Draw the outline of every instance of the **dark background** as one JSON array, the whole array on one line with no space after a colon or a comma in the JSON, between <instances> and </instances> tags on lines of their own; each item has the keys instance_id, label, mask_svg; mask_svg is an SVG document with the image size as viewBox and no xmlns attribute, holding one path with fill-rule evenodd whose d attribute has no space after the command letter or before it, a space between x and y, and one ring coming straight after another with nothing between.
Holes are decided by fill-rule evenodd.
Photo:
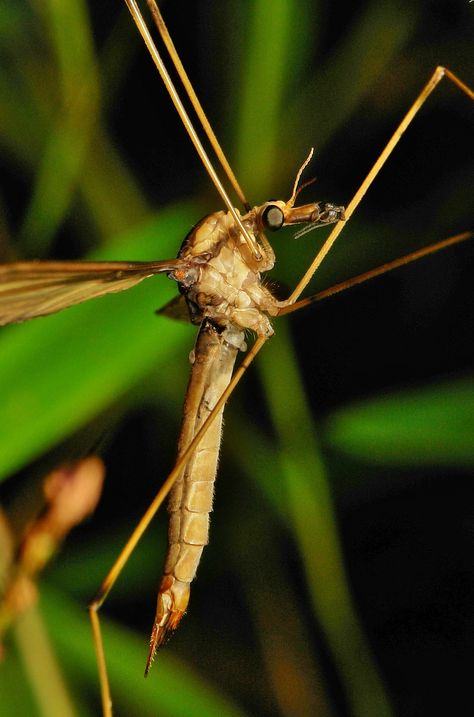
<instances>
[{"instance_id":1,"label":"dark background","mask_svg":"<svg viewBox=\"0 0 474 717\"><path fill-rule=\"evenodd\" d=\"M189 614L144 684L141 679L164 546L164 511L160 513L103 612L116 623L105 632L117 714L211 714L209 703L223 695L241 708L220 705L219 714L298 715L434 715L457 711L469 701L472 628L472 513L470 493L473 452L472 323L472 248L468 242L276 323L276 336L229 405L210 541L192 594ZM133 237L171 211L183 225L183 233L164 237L158 223L153 259L175 252L191 223L220 205L177 118L125 9L110 0L100 3L63 3L60 12L26 3L6 3L2 12L2 257L77 258L101 246L110 258L134 258ZM312 145L316 156L306 173L318 180L302 197L347 203L400 119L438 63L446 65L472 86L473 7L466 2L371 3L255 2L162 3L166 21L195 87L252 203L290 196L294 175ZM7 331L2 356L8 374L24 341L30 341L25 363L33 370L1 385L5 406L28 403L43 372L51 372L49 397L29 427L20 422L15 435L32 435L51 410L69 411L67 425L58 420L44 439L12 457L4 496L16 516L32 511L32 485L52 465L98 448L109 469L104 498L92 521L72 534L43 585L41 605L77 714L97 714L97 691L93 654L84 607L173 462L193 330L178 329L176 352L159 358L168 322L151 317L160 300L151 300L145 317L153 328L156 359L129 372L113 397L104 388L105 378L134 340L125 324L135 293L94 303L122 301L113 358L98 349L97 365L85 365L102 333L79 309L70 309L72 337L80 334L85 353L72 347L51 318ZM420 247L472 228L472 104L445 80L415 120L313 282L315 291ZM28 675L20 680L21 650L14 634L8 643L2 682L7 714L34 714L36 694ZM321 241L315 233L294 242L290 232L274 240L278 261L272 276L291 288ZM85 374L98 371L91 408L64 410L71 381L86 403L92 388L80 386ZM120 237L132 233L124 256Z\"/></svg>"}]
</instances>

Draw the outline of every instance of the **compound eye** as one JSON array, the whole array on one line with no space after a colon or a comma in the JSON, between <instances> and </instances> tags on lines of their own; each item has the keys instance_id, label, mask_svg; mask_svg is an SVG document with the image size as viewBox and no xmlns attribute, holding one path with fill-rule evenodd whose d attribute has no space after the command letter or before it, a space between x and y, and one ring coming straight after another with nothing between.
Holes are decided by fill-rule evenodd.
<instances>
[{"instance_id":1,"label":"compound eye","mask_svg":"<svg viewBox=\"0 0 474 717\"><path fill-rule=\"evenodd\" d=\"M276 205L268 204L265 208L262 214L262 222L265 228L271 231L276 231L280 229L283 225L284 221L284 215L282 209Z\"/></svg>"}]
</instances>

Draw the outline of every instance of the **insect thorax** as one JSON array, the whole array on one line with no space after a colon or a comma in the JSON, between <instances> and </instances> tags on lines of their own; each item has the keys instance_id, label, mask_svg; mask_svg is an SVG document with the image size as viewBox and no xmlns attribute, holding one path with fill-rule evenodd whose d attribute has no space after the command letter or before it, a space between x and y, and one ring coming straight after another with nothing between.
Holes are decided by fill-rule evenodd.
<instances>
[{"instance_id":1,"label":"insect thorax","mask_svg":"<svg viewBox=\"0 0 474 717\"><path fill-rule=\"evenodd\" d=\"M277 315L277 300L262 283L260 273L256 267L256 262L229 212L220 211L204 217L190 233L183 243L179 255L186 263L186 268L170 275L179 282L181 291L185 295L193 323L199 323L206 317L225 329L230 323L239 328L255 331L258 335L269 336L274 333L267 315ZM253 227L249 226L249 230L253 233Z\"/></svg>"}]
</instances>

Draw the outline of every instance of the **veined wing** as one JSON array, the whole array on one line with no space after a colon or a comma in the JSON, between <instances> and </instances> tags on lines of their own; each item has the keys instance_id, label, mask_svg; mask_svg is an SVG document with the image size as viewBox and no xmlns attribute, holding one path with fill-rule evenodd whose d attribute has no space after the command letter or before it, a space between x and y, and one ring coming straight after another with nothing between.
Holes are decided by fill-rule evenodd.
<instances>
[{"instance_id":1,"label":"veined wing","mask_svg":"<svg viewBox=\"0 0 474 717\"><path fill-rule=\"evenodd\" d=\"M145 262L109 262L41 261L20 262L0 265L0 325L5 325L57 312L70 306L110 293L123 291L156 274L176 270L182 265L179 258L167 261Z\"/></svg>"}]
</instances>

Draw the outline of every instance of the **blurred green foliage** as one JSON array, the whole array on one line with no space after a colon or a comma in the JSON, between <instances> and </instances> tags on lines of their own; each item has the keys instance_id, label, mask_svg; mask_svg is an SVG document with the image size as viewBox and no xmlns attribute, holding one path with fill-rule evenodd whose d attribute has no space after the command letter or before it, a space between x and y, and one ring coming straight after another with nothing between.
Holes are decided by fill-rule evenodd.
<instances>
[{"instance_id":1,"label":"blurred green foliage","mask_svg":"<svg viewBox=\"0 0 474 717\"><path fill-rule=\"evenodd\" d=\"M276 325L276 336L229 408L211 540L192 595L189 615L144 684L141 678L164 545L164 512L146 536L104 608L105 638L117 715L336 715L440 714L461 704L471 685L463 678L464 602L473 573L463 563L466 476L473 463L474 408L472 374L469 247L461 247L293 318L294 349L287 322ZM46 647L20 624L7 638L0 673L0 714L65 715L53 689L45 706L35 685L50 681L42 650L53 649L72 715L98 714L98 691L94 652L84 608L172 461L194 330L152 314L173 295L174 286L161 276L122 295L108 297L26 325L4 328L0 337L0 472L13 512L25 518L32 509L32 486L50 465L92 448L113 425L105 453L109 468L106 495L93 520L72 535L42 587L38 619L47 626ZM192 223L217 204L121 1L7 2L0 7L0 114L2 173L0 256L5 260L21 257L160 259L174 255ZM394 127L438 62L448 65L472 85L472 7L443 2L353 3L349 9L311 0L185 3L162 3L176 44L251 201L290 194L295 174L312 144L317 154L307 174L317 174L316 196L346 204ZM316 285L321 288L430 242L469 228L472 221L472 158L465 150L473 134L469 100L445 83L427 105L319 273ZM273 274L289 287L299 278L320 239L312 235L296 244L288 234L274 239L279 263ZM419 663L425 664L431 678L413 677ZM433 697L432 683L442 676L444 692ZM456 654L456 677L450 678L449 654Z\"/></svg>"}]
</instances>

